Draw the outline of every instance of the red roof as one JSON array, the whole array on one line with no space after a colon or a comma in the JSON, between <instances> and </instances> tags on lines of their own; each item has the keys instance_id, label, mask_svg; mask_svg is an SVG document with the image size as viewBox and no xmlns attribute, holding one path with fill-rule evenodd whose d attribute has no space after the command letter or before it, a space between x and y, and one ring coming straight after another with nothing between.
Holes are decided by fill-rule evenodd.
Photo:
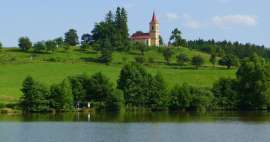
<instances>
[{"instance_id":1,"label":"red roof","mask_svg":"<svg viewBox=\"0 0 270 142\"><path fill-rule=\"evenodd\" d=\"M134 39L132 40L137 39L149 39L150 37L149 33L144 33L139 31L135 33L131 36L131 39Z\"/></svg>"},{"instance_id":2,"label":"red roof","mask_svg":"<svg viewBox=\"0 0 270 142\"><path fill-rule=\"evenodd\" d=\"M152 18L151 23L158 23L157 17L156 16L154 11L153 14Z\"/></svg>"}]
</instances>

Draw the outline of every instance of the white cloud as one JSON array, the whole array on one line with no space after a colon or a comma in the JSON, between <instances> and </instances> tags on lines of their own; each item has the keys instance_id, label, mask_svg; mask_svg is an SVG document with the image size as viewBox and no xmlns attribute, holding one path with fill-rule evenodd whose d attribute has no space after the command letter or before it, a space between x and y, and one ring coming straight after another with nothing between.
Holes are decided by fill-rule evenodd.
<instances>
[{"instance_id":1,"label":"white cloud","mask_svg":"<svg viewBox=\"0 0 270 142\"><path fill-rule=\"evenodd\" d=\"M224 28L230 28L236 26L245 26L249 27L256 26L257 22L256 18L255 16L245 15L228 15L226 16L216 16L212 18L212 22L219 27Z\"/></svg>"},{"instance_id":2,"label":"white cloud","mask_svg":"<svg viewBox=\"0 0 270 142\"><path fill-rule=\"evenodd\" d=\"M178 14L174 13L166 13L166 15L165 15L168 20L173 21L179 19L179 18Z\"/></svg>"},{"instance_id":3,"label":"white cloud","mask_svg":"<svg viewBox=\"0 0 270 142\"><path fill-rule=\"evenodd\" d=\"M186 26L192 29L197 29L201 27L201 23L200 22L195 20L190 19L186 21Z\"/></svg>"},{"instance_id":4,"label":"white cloud","mask_svg":"<svg viewBox=\"0 0 270 142\"><path fill-rule=\"evenodd\" d=\"M202 23L200 21L196 20L191 16L188 14L183 14L182 17L183 17L185 26L192 29L198 29L202 27Z\"/></svg>"}]
</instances>

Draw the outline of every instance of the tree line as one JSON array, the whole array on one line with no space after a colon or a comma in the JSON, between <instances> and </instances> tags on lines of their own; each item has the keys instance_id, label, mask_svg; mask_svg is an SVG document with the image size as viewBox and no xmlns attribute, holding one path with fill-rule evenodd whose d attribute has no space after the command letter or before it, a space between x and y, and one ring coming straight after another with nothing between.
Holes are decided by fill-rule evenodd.
<instances>
[{"instance_id":1,"label":"tree line","mask_svg":"<svg viewBox=\"0 0 270 142\"><path fill-rule=\"evenodd\" d=\"M135 63L129 63L123 66L115 87L109 79L101 73L97 73L91 76L85 75L72 76L59 83L48 87L36 81L32 77L28 77L24 80L22 89L23 95L20 102L22 109L26 112L44 112L53 110L60 111L71 111L78 107L82 108L86 106L87 102L91 102L93 108L100 110L118 111L123 109L134 110L141 108L156 111L162 110L179 111L223 110L266 110L270 108L270 65L266 64L264 59L254 55L245 59L237 71L235 79L229 78L223 78L219 80L210 88L195 87L187 84L177 85L171 89L169 89L164 79L160 73L153 75L148 72L142 65Z\"/></svg>"}]
</instances>

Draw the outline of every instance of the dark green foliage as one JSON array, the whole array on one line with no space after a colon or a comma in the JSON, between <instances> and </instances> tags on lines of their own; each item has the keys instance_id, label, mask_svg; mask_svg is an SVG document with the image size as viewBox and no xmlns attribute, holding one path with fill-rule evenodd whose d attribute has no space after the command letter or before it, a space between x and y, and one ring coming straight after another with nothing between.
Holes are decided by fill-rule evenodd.
<instances>
[{"instance_id":1,"label":"dark green foliage","mask_svg":"<svg viewBox=\"0 0 270 142\"><path fill-rule=\"evenodd\" d=\"M84 44L91 46L90 45L93 41L93 37L89 34L85 33L87 34L83 34L81 38L81 42L82 46Z\"/></svg>"},{"instance_id":2,"label":"dark green foliage","mask_svg":"<svg viewBox=\"0 0 270 142\"><path fill-rule=\"evenodd\" d=\"M183 65L188 62L190 61L189 57L185 54L182 53L178 55L177 58L177 62L179 65Z\"/></svg>"},{"instance_id":3,"label":"dark green foliage","mask_svg":"<svg viewBox=\"0 0 270 142\"><path fill-rule=\"evenodd\" d=\"M51 101L50 99L51 107L53 108L60 111L68 111L73 109L74 108L73 99L72 88L69 81L67 80L65 80L59 84L53 85L51 87Z\"/></svg>"},{"instance_id":4,"label":"dark green foliage","mask_svg":"<svg viewBox=\"0 0 270 142\"><path fill-rule=\"evenodd\" d=\"M23 87L21 90L23 94L20 101L21 106L24 112L41 112L48 111L49 109L49 103L48 99L50 94L49 90L43 85L38 82L35 81L32 77L28 76L24 81L23 83Z\"/></svg>"},{"instance_id":5,"label":"dark green foliage","mask_svg":"<svg viewBox=\"0 0 270 142\"><path fill-rule=\"evenodd\" d=\"M146 71L142 66L135 63L131 63L124 66L121 71L119 80L118 81L118 89L119 89L123 90L127 106L143 107L147 107L153 109L162 109L166 108L167 104L166 101L167 101L166 97L167 97L165 84L161 75L158 74L158 75L154 77L146 72Z\"/></svg>"},{"instance_id":6,"label":"dark green foliage","mask_svg":"<svg viewBox=\"0 0 270 142\"><path fill-rule=\"evenodd\" d=\"M32 43L28 37L22 37L20 38L19 39L19 44L18 45L21 50L26 51L32 48Z\"/></svg>"},{"instance_id":7,"label":"dark green foliage","mask_svg":"<svg viewBox=\"0 0 270 142\"><path fill-rule=\"evenodd\" d=\"M141 64L142 64L146 61L145 60L144 56L139 56L135 57L135 59L136 63Z\"/></svg>"},{"instance_id":8,"label":"dark green foliage","mask_svg":"<svg viewBox=\"0 0 270 142\"><path fill-rule=\"evenodd\" d=\"M237 86L238 84L237 80L233 79L231 79L221 78L220 80L213 85L212 91L215 97L215 102L218 108L221 109L232 110L237 109L238 105L239 98L237 90Z\"/></svg>"},{"instance_id":9,"label":"dark green foliage","mask_svg":"<svg viewBox=\"0 0 270 142\"><path fill-rule=\"evenodd\" d=\"M160 34L159 39L159 43L161 46L165 44L164 43L162 36Z\"/></svg>"},{"instance_id":10,"label":"dark green foliage","mask_svg":"<svg viewBox=\"0 0 270 142\"><path fill-rule=\"evenodd\" d=\"M78 35L77 36L77 31L74 29L70 29L69 31L65 33L65 39L64 40L65 44L72 46L76 46L79 42Z\"/></svg>"},{"instance_id":11,"label":"dark green foliage","mask_svg":"<svg viewBox=\"0 0 270 142\"><path fill-rule=\"evenodd\" d=\"M214 67L215 67L217 61L217 57L216 54L211 54L210 59L209 60Z\"/></svg>"},{"instance_id":12,"label":"dark green foliage","mask_svg":"<svg viewBox=\"0 0 270 142\"><path fill-rule=\"evenodd\" d=\"M93 75L88 83L87 90L87 96L86 96L88 101L103 102L104 102L107 97L113 92L113 86L111 82L110 82L108 78L101 73L97 73Z\"/></svg>"},{"instance_id":13,"label":"dark green foliage","mask_svg":"<svg viewBox=\"0 0 270 142\"><path fill-rule=\"evenodd\" d=\"M144 53L147 48L147 45L143 43L139 42L135 42L135 46L137 50L138 49L141 53L142 56L144 56Z\"/></svg>"},{"instance_id":14,"label":"dark green foliage","mask_svg":"<svg viewBox=\"0 0 270 142\"><path fill-rule=\"evenodd\" d=\"M105 104L106 110L113 111L119 111L124 108L125 102L124 95L122 91L118 89L114 89L112 93L108 94L107 99L106 97Z\"/></svg>"},{"instance_id":15,"label":"dark green foliage","mask_svg":"<svg viewBox=\"0 0 270 142\"><path fill-rule=\"evenodd\" d=\"M0 49L4 48L3 47L2 43L0 41Z\"/></svg>"},{"instance_id":16,"label":"dark green foliage","mask_svg":"<svg viewBox=\"0 0 270 142\"><path fill-rule=\"evenodd\" d=\"M165 82L161 74L159 72L157 75L153 77L150 75L148 75L148 77L146 87L146 92L147 98L146 105L147 107L152 109L153 110L159 110L166 109L168 106L168 99L167 88L165 84Z\"/></svg>"},{"instance_id":17,"label":"dark green foliage","mask_svg":"<svg viewBox=\"0 0 270 142\"><path fill-rule=\"evenodd\" d=\"M147 74L144 68L141 66L137 64L133 63L125 65L123 68L122 68L118 82L118 86L117 88L122 90L124 93L125 98L126 102L127 105L138 106L144 106L146 98L144 87L145 87L145 81Z\"/></svg>"},{"instance_id":18,"label":"dark green foliage","mask_svg":"<svg viewBox=\"0 0 270 142\"><path fill-rule=\"evenodd\" d=\"M174 53L173 52L171 48L165 48L163 51L163 56L167 63L168 64L170 64L170 61Z\"/></svg>"},{"instance_id":19,"label":"dark green foliage","mask_svg":"<svg viewBox=\"0 0 270 142\"><path fill-rule=\"evenodd\" d=\"M185 84L181 86L176 86L171 92L170 98L171 96L170 103L170 110L194 110L201 111L211 109L214 97L213 96L211 92L211 91L208 90L203 88L198 88L190 86L186 84Z\"/></svg>"},{"instance_id":20,"label":"dark green foliage","mask_svg":"<svg viewBox=\"0 0 270 142\"><path fill-rule=\"evenodd\" d=\"M114 16L110 10L109 12L106 16L104 21L97 23L92 31L94 41L102 46L100 47L103 48L107 48L107 47L102 45L102 41L103 43L105 40L109 40L107 41L110 42L111 46L119 50L128 50L129 48L128 43L129 45L129 38L128 40L129 34L128 35L127 17L127 13L125 9L123 8L118 7Z\"/></svg>"},{"instance_id":21,"label":"dark green foliage","mask_svg":"<svg viewBox=\"0 0 270 142\"><path fill-rule=\"evenodd\" d=\"M216 48L216 55L222 57L224 56L222 55L233 55L240 59L244 59L245 57L249 57L253 55L255 53L261 57L270 58L270 50L267 48L266 47L248 43L244 44L238 42L222 41L209 40L207 41L200 39L199 40L189 41L188 42L187 47L193 49L197 49L201 51L206 52L210 54L212 54L211 48Z\"/></svg>"},{"instance_id":22,"label":"dark green foliage","mask_svg":"<svg viewBox=\"0 0 270 142\"><path fill-rule=\"evenodd\" d=\"M50 52L54 52L57 48L57 43L56 42L52 40L49 40L45 42L46 48L47 51Z\"/></svg>"},{"instance_id":23,"label":"dark green foliage","mask_svg":"<svg viewBox=\"0 0 270 142\"><path fill-rule=\"evenodd\" d=\"M233 66L238 66L239 62L238 60L235 56L231 55L227 55L225 56L221 59L219 60L219 64L222 65L227 66L227 69L229 69Z\"/></svg>"},{"instance_id":24,"label":"dark green foliage","mask_svg":"<svg viewBox=\"0 0 270 142\"><path fill-rule=\"evenodd\" d=\"M197 69L204 64L204 60L202 56L198 55L192 57L192 62L191 60L192 65L194 65L196 69Z\"/></svg>"},{"instance_id":25,"label":"dark green foliage","mask_svg":"<svg viewBox=\"0 0 270 142\"><path fill-rule=\"evenodd\" d=\"M260 58L256 55L253 55L253 56L247 59L245 59L239 68L237 72L237 79L239 83L238 86L240 98L240 104L239 104L241 109L253 110L260 109L266 109L267 106L269 106L270 98L270 94L269 90L270 86L270 72L269 65L265 63L264 59Z\"/></svg>"},{"instance_id":26,"label":"dark green foliage","mask_svg":"<svg viewBox=\"0 0 270 142\"><path fill-rule=\"evenodd\" d=\"M85 43L83 42L80 47L82 50L86 50L90 48L90 45L87 43Z\"/></svg>"},{"instance_id":27,"label":"dark green foliage","mask_svg":"<svg viewBox=\"0 0 270 142\"><path fill-rule=\"evenodd\" d=\"M33 49L35 52L39 52L40 53L46 51L46 47L45 43L46 42L40 41L38 42L33 45Z\"/></svg>"},{"instance_id":28,"label":"dark green foliage","mask_svg":"<svg viewBox=\"0 0 270 142\"><path fill-rule=\"evenodd\" d=\"M81 75L77 76L69 77L69 80L71 85L74 103L72 104L77 104L78 102L82 103L85 102L87 90L87 87L89 83L90 77L89 77L86 75Z\"/></svg>"},{"instance_id":29,"label":"dark green foliage","mask_svg":"<svg viewBox=\"0 0 270 142\"><path fill-rule=\"evenodd\" d=\"M100 63L109 64L112 60L112 51L104 49L104 50L101 51L101 55L98 60Z\"/></svg>"},{"instance_id":30,"label":"dark green foliage","mask_svg":"<svg viewBox=\"0 0 270 142\"><path fill-rule=\"evenodd\" d=\"M63 47L64 43L64 39L61 37L59 37L55 39L54 40L57 46L57 48L59 48Z\"/></svg>"},{"instance_id":31,"label":"dark green foliage","mask_svg":"<svg viewBox=\"0 0 270 142\"><path fill-rule=\"evenodd\" d=\"M176 28L176 29L173 30L170 37L170 44L171 44L175 46L181 46L185 47L186 45L186 40L181 37L181 33L182 34L180 30Z\"/></svg>"}]
</instances>

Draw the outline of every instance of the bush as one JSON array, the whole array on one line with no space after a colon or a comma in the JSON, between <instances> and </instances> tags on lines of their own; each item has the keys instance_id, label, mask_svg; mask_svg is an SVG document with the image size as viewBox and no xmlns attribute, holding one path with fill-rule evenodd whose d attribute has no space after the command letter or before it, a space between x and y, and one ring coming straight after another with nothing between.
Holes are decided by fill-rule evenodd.
<instances>
[{"instance_id":1,"label":"bush","mask_svg":"<svg viewBox=\"0 0 270 142\"><path fill-rule=\"evenodd\" d=\"M99 60L100 63L109 64L112 60L112 52L108 50L102 50L101 53L101 55L98 60Z\"/></svg>"},{"instance_id":2,"label":"bush","mask_svg":"<svg viewBox=\"0 0 270 142\"><path fill-rule=\"evenodd\" d=\"M121 90L117 89L115 90L110 94L107 96L105 103L106 109L112 111L118 111L124 108L125 103L124 96L123 92Z\"/></svg>"},{"instance_id":3,"label":"bush","mask_svg":"<svg viewBox=\"0 0 270 142\"><path fill-rule=\"evenodd\" d=\"M142 64L146 61L145 60L144 56L139 56L135 57L136 64L137 63Z\"/></svg>"},{"instance_id":4,"label":"bush","mask_svg":"<svg viewBox=\"0 0 270 142\"><path fill-rule=\"evenodd\" d=\"M202 111L207 110L212 108L211 106L214 98L211 92L211 91L208 90L203 88L198 88L190 86L186 84L185 84L181 86L175 86L173 90L171 92L170 106L170 110L193 110Z\"/></svg>"},{"instance_id":5,"label":"bush","mask_svg":"<svg viewBox=\"0 0 270 142\"><path fill-rule=\"evenodd\" d=\"M201 57L203 56L197 55L193 57L192 60L192 65L194 65L197 70L199 67L203 65L204 61L205 60Z\"/></svg>"},{"instance_id":6,"label":"bush","mask_svg":"<svg viewBox=\"0 0 270 142\"><path fill-rule=\"evenodd\" d=\"M237 94L237 82L235 79L231 79L221 78L220 80L213 85L212 91L215 97L215 101L218 108L223 109L231 110L236 109L237 109L238 104L239 100L238 101L239 97Z\"/></svg>"},{"instance_id":7,"label":"bush","mask_svg":"<svg viewBox=\"0 0 270 142\"><path fill-rule=\"evenodd\" d=\"M236 56L231 55L227 55L225 56L221 59L219 60L219 64L225 66L227 66L227 69L229 69L233 66L238 66L239 62L237 58L236 57Z\"/></svg>"},{"instance_id":8,"label":"bush","mask_svg":"<svg viewBox=\"0 0 270 142\"><path fill-rule=\"evenodd\" d=\"M148 59L148 63L152 64L155 63L155 59L153 57L149 57Z\"/></svg>"},{"instance_id":9,"label":"bush","mask_svg":"<svg viewBox=\"0 0 270 142\"><path fill-rule=\"evenodd\" d=\"M72 89L69 81L67 80L65 80L59 84L53 85L51 87L51 95L50 102L51 107L59 111L68 111L73 109L74 108L73 99Z\"/></svg>"},{"instance_id":10,"label":"bush","mask_svg":"<svg viewBox=\"0 0 270 142\"><path fill-rule=\"evenodd\" d=\"M183 65L191 60L189 58L186 54L181 53L183 54L179 54L177 57L177 62L179 65Z\"/></svg>"},{"instance_id":11,"label":"bush","mask_svg":"<svg viewBox=\"0 0 270 142\"><path fill-rule=\"evenodd\" d=\"M33 47L33 49L35 52L39 52L40 53L46 51L46 47L45 42L41 41L36 43L35 43Z\"/></svg>"}]
</instances>

